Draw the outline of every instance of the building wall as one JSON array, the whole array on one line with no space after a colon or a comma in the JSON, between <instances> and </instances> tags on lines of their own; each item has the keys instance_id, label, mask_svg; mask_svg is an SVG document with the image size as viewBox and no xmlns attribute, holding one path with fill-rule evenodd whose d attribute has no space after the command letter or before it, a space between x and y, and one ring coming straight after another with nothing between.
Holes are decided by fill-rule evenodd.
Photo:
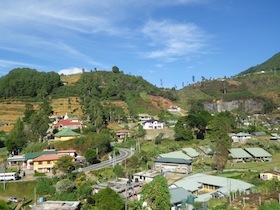
<instances>
[{"instance_id":1,"label":"building wall","mask_svg":"<svg viewBox=\"0 0 280 210\"><path fill-rule=\"evenodd\" d=\"M52 161L54 160L50 161L39 161L33 162L33 168L34 172L35 170L39 172L50 172L49 169L52 169L54 166L56 161Z\"/></svg>"},{"instance_id":2,"label":"building wall","mask_svg":"<svg viewBox=\"0 0 280 210\"><path fill-rule=\"evenodd\" d=\"M276 175L271 173L260 173L260 178L264 180L272 180L270 179L277 178L280 182L280 175Z\"/></svg>"},{"instance_id":3,"label":"building wall","mask_svg":"<svg viewBox=\"0 0 280 210\"><path fill-rule=\"evenodd\" d=\"M155 162L154 165L154 169L158 171L167 171L181 173L188 174L192 172L192 165L185 164L173 163L163 163Z\"/></svg>"},{"instance_id":4,"label":"building wall","mask_svg":"<svg viewBox=\"0 0 280 210\"><path fill-rule=\"evenodd\" d=\"M73 136L65 136L63 137L55 137L54 140L57 141L66 141L77 137Z\"/></svg>"}]
</instances>

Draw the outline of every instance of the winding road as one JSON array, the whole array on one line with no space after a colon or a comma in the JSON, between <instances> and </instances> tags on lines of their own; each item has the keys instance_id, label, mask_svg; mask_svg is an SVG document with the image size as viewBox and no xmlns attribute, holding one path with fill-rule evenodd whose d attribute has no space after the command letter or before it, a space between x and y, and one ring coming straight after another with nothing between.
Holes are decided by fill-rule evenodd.
<instances>
[{"instance_id":1,"label":"winding road","mask_svg":"<svg viewBox=\"0 0 280 210\"><path fill-rule=\"evenodd\" d=\"M105 168L111 165L116 165L114 164L119 163L121 162L129 157L130 157L134 154L133 153L130 149L124 149L118 148L120 153L121 154L117 156L112 158L112 159L107 160L97 164L94 164L84 168L81 168L77 171L80 172L88 172L93 170L97 170L100 169Z\"/></svg>"}]
</instances>

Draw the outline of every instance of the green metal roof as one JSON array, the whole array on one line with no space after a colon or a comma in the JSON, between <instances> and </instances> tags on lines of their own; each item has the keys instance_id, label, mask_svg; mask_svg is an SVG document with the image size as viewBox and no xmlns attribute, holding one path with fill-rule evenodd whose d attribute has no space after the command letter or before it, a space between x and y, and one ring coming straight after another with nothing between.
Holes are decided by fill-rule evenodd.
<instances>
[{"instance_id":1,"label":"green metal roof","mask_svg":"<svg viewBox=\"0 0 280 210\"><path fill-rule=\"evenodd\" d=\"M62 136L79 136L80 134L73 131L69 128L65 128L63 129L59 132L54 135L55 136L61 137Z\"/></svg>"},{"instance_id":2,"label":"green metal roof","mask_svg":"<svg viewBox=\"0 0 280 210\"><path fill-rule=\"evenodd\" d=\"M175 151L173 152L161 154L158 155L162 158L177 158L191 160L192 158L183 152L181 151Z\"/></svg>"},{"instance_id":3,"label":"green metal roof","mask_svg":"<svg viewBox=\"0 0 280 210\"><path fill-rule=\"evenodd\" d=\"M154 160L154 162L158 162L169 163L177 163L184 164L188 164L192 163L192 161L188 159L176 158L158 158Z\"/></svg>"},{"instance_id":4,"label":"green metal roof","mask_svg":"<svg viewBox=\"0 0 280 210\"><path fill-rule=\"evenodd\" d=\"M245 148L246 151L254 157L271 157L272 155L263 149L261 148Z\"/></svg>"},{"instance_id":5,"label":"green metal roof","mask_svg":"<svg viewBox=\"0 0 280 210\"><path fill-rule=\"evenodd\" d=\"M178 188L169 189L171 197L170 202L173 204L177 204L182 202L182 200L189 198L187 197L193 194L183 188L181 187Z\"/></svg>"},{"instance_id":6,"label":"green metal roof","mask_svg":"<svg viewBox=\"0 0 280 210\"><path fill-rule=\"evenodd\" d=\"M24 161L25 161L36 158L42 155L47 154L55 154L59 153L55 150L47 150L45 151L32 153L28 153L24 154Z\"/></svg>"},{"instance_id":7,"label":"green metal roof","mask_svg":"<svg viewBox=\"0 0 280 210\"><path fill-rule=\"evenodd\" d=\"M182 148L183 153L184 152L189 156L193 158L199 156L199 154L195 149L191 148Z\"/></svg>"},{"instance_id":8,"label":"green metal roof","mask_svg":"<svg viewBox=\"0 0 280 210\"><path fill-rule=\"evenodd\" d=\"M230 154L233 158L252 158L252 156L247 152L243 149L241 148L234 148L229 150Z\"/></svg>"}]
</instances>

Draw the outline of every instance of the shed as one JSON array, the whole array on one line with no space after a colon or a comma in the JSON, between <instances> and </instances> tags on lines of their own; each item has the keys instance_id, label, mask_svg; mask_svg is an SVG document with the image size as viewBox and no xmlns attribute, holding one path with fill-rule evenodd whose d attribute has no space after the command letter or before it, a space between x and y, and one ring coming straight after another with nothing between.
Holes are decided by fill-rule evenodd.
<instances>
[{"instance_id":1,"label":"shed","mask_svg":"<svg viewBox=\"0 0 280 210\"><path fill-rule=\"evenodd\" d=\"M271 161L271 159L272 155L265 150L261 148L244 148L244 150L248 152L255 160L266 161Z\"/></svg>"},{"instance_id":2,"label":"shed","mask_svg":"<svg viewBox=\"0 0 280 210\"><path fill-rule=\"evenodd\" d=\"M243 149L241 148L232 148L234 149L229 149L229 153L230 153L229 155L233 158L232 161L233 162L244 162L244 161L246 162L253 158L250 154Z\"/></svg>"}]
</instances>

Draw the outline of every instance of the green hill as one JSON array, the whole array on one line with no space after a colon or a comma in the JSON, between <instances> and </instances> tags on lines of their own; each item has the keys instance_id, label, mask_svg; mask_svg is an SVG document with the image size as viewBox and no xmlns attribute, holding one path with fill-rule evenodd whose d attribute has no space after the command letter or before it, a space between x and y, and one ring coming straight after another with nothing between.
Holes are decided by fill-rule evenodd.
<instances>
[{"instance_id":1,"label":"green hill","mask_svg":"<svg viewBox=\"0 0 280 210\"><path fill-rule=\"evenodd\" d=\"M248 69L238 74L238 76L257 73L262 73L275 71L279 71L280 69L280 52L276 54L263 63L262 64L251 67Z\"/></svg>"}]
</instances>

